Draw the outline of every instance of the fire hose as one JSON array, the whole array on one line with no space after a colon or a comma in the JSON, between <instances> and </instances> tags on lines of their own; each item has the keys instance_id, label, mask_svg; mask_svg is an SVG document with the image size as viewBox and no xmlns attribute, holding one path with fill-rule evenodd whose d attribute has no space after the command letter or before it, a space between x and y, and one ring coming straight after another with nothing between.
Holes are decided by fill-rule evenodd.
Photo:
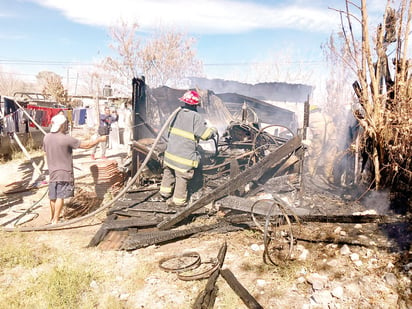
<instances>
[{"instance_id":1,"label":"fire hose","mask_svg":"<svg viewBox=\"0 0 412 309\"><path fill-rule=\"evenodd\" d=\"M58 230L59 229L79 222L92 217L98 214L109 207L113 205L118 199L124 195L135 182L147 164L150 159L153 152L156 146L169 124L176 115L181 109L179 106L168 118L159 132L152 146L145 159L136 173L133 177L121 191L111 200L104 204L100 207L92 212L86 215L63 222L51 225L47 225L36 227L9 228L0 229L3 231L10 232L20 231L21 232L44 231Z\"/></svg>"}]
</instances>

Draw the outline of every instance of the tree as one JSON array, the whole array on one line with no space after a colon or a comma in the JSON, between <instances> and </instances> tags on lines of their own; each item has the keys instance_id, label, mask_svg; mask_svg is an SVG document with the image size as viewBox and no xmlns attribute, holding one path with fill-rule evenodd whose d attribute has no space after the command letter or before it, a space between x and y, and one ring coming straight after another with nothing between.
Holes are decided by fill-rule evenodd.
<instances>
[{"instance_id":1,"label":"tree","mask_svg":"<svg viewBox=\"0 0 412 309\"><path fill-rule=\"evenodd\" d=\"M16 92L30 91L32 89L32 85L26 83L21 80L15 78L13 73L4 72L0 68L0 95L7 96L11 96Z\"/></svg>"},{"instance_id":2,"label":"tree","mask_svg":"<svg viewBox=\"0 0 412 309\"><path fill-rule=\"evenodd\" d=\"M188 76L195 76L202 73L202 62L196 59L196 53L193 47L195 40L192 38L187 38L181 33L169 31L159 31L153 38L149 40L140 53L142 66L144 75L148 84L154 86L167 85L173 87L178 87L182 79Z\"/></svg>"},{"instance_id":3,"label":"tree","mask_svg":"<svg viewBox=\"0 0 412 309\"><path fill-rule=\"evenodd\" d=\"M62 77L57 74L53 72L47 71L41 71L35 76L42 90L42 93L46 95L50 95L53 99L60 103L65 103L66 99L66 93L64 87L62 83Z\"/></svg>"},{"instance_id":4,"label":"tree","mask_svg":"<svg viewBox=\"0 0 412 309\"><path fill-rule=\"evenodd\" d=\"M141 39L137 35L137 31L139 27L137 23L130 25L122 21L119 25L110 29L110 36L113 42L109 45L116 53L116 57L106 57L102 63L102 67L107 71L111 73L111 81L122 87L130 88L132 78L144 75L148 85L152 87L157 87L162 85L175 86L186 76L202 72L202 63L196 59L196 53L193 47L195 40L192 38L186 38L184 34L171 31L158 31L154 36L150 38L143 44Z\"/></svg>"},{"instance_id":5,"label":"tree","mask_svg":"<svg viewBox=\"0 0 412 309\"><path fill-rule=\"evenodd\" d=\"M107 56L102 62L102 69L110 73L113 83L117 84L118 87L125 87L127 85L127 88L125 89L126 93L130 93L130 90L128 91L126 89L131 88L131 81L133 77L136 77L140 75L139 62L140 39L137 37L136 33L139 27L137 23L130 25L122 21L120 24L109 29L109 35L112 41L108 46L116 52L116 55L114 57Z\"/></svg>"},{"instance_id":6,"label":"tree","mask_svg":"<svg viewBox=\"0 0 412 309\"><path fill-rule=\"evenodd\" d=\"M387 1L382 23L377 26L372 36L370 30L366 0L361 0L361 5L357 6L352 2L346 0L346 11L340 11L342 27L342 38L351 61L347 61L347 58L341 58L357 76L357 81L352 83L360 105L353 113L363 130L362 137L362 149L369 158L373 175L373 181L376 189L390 188L394 191L409 190L412 183L412 121L412 110L411 106L412 96L412 82L409 71L408 52L408 44L412 14L412 2L408 0L401 0L399 8L396 10L390 7L391 0ZM357 38L353 29L361 27L361 37Z\"/></svg>"}]
</instances>

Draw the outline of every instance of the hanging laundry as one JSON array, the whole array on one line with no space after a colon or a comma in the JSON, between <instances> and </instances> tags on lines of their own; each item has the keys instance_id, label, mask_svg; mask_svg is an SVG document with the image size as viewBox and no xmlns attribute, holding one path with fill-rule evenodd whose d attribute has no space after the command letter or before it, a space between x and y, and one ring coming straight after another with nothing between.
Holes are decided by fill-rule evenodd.
<instances>
[{"instance_id":1,"label":"hanging laundry","mask_svg":"<svg viewBox=\"0 0 412 309\"><path fill-rule=\"evenodd\" d=\"M36 113L35 119L34 120L40 125L44 127L48 127L51 125L51 121L52 117L58 114L61 110L65 111L68 109L56 108L46 107L34 105L27 105L27 109L30 110L40 111L43 113L39 114ZM35 126L32 124L30 124L30 126Z\"/></svg>"}]
</instances>

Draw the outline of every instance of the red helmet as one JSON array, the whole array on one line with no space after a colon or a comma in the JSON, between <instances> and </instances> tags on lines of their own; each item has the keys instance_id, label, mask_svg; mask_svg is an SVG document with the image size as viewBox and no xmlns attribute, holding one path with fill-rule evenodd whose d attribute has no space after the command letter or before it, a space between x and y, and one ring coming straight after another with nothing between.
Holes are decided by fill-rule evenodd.
<instances>
[{"instance_id":1,"label":"red helmet","mask_svg":"<svg viewBox=\"0 0 412 309\"><path fill-rule=\"evenodd\" d=\"M195 91L188 91L184 93L184 94L179 100L187 104L192 105L199 105L200 101L200 95Z\"/></svg>"}]
</instances>

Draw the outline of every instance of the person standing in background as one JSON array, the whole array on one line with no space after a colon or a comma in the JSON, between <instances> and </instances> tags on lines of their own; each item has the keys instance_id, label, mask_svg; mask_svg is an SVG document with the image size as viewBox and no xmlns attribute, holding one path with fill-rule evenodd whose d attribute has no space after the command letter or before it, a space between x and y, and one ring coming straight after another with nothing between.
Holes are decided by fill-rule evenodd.
<instances>
[{"instance_id":1,"label":"person standing in background","mask_svg":"<svg viewBox=\"0 0 412 309\"><path fill-rule=\"evenodd\" d=\"M117 149L120 144L119 125L119 117L118 113L116 109L113 109L111 112L111 129L109 135L109 149Z\"/></svg>"},{"instance_id":2,"label":"person standing in background","mask_svg":"<svg viewBox=\"0 0 412 309\"><path fill-rule=\"evenodd\" d=\"M131 155L132 151L131 142L133 138L133 123L132 110L130 104L125 103L124 116L124 122L123 141L125 146L126 146L128 156L129 155Z\"/></svg>"},{"instance_id":3,"label":"person standing in background","mask_svg":"<svg viewBox=\"0 0 412 309\"><path fill-rule=\"evenodd\" d=\"M102 159L106 159L106 150L108 147L108 143L111 126L111 124L113 120L109 107L105 107L104 112L104 114L101 114L99 118L98 136L101 137L105 136L106 138L104 141L100 142L101 151ZM96 159L95 155L97 150L97 144L92 150L91 159L94 160Z\"/></svg>"},{"instance_id":4,"label":"person standing in background","mask_svg":"<svg viewBox=\"0 0 412 309\"><path fill-rule=\"evenodd\" d=\"M322 112L322 109L315 105L310 106L309 129L308 133L309 138L308 153L308 171L311 176L319 175L320 174L324 176L328 182L333 183L334 181L333 175L334 161L337 152L336 129L332 119L326 114Z\"/></svg>"}]
</instances>

